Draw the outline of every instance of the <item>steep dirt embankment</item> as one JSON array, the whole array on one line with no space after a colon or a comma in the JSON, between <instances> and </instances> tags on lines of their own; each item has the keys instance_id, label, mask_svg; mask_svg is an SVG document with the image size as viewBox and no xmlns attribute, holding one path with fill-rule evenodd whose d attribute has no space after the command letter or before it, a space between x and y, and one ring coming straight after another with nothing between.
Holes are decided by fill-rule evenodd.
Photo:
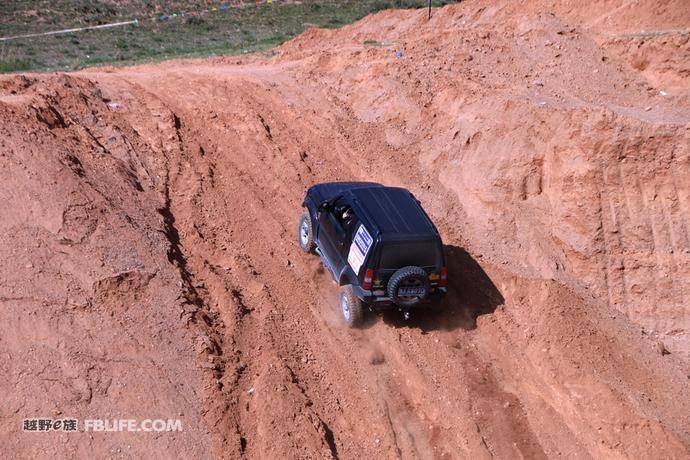
<instances>
[{"instance_id":1,"label":"steep dirt embankment","mask_svg":"<svg viewBox=\"0 0 690 460\"><path fill-rule=\"evenodd\" d=\"M388 146L417 154L423 173L456 193L468 220L478 250L521 263L520 268L543 277L554 277L586 288L648 330L663 334L688 356L687 281L690 276L690 246L687 227L690 174L687 85L677 92L652 87L643 75L626 67L617 56L599 46L594 35L532 5L469 4L464 8L448 9L427 24L421 15L389 15L390 28L377 15L336 33L317 31L301 40L318 43L319 53L304 47L299 38L289 46L289 60L296 54L315 63L308 74L338 90L334 96L350 104L358 119L382 124ZM335 47L347 37L354 43L370 40L385 45L381 48ZM669 42L667 54L688 55L688 47ZM403 57L390 56L399 49Z\"/></svg>"},{"instance_id":2,"label":"steep dirt embankment","mask_svg":"<svg viewBox=\"0 0 690 460\"><path fill-rule=\"evenodd\" d=\"M690 113L683 84L662 96L650 75L628 64L626 53L606 42L585 9L552 10L542 5L469 1L437 11L429 23L422 11L384 12L338 31L311 30L278 50L275 56L176 62L125 69L97 69L74 74L0 79L0 133L2 257L0 361L5 377L0 385L8 403L0 409L0 446L26 457L48 452L146 457L173 451L182 456L353 458L399 457L410 458L569 457L685 458L690 451L687 286L689 279L688 208ZM335 303L337 291L317 261L298 252L294 232L304 190L315 181L365 179L410 187L438 224L445 242L452 288L442 311L403 321L395 314L372 317L362 331L344 330ZM182 418L183 433L21 434L21 418L43 415L89 418ZM639 13L625 31L636 28L654 2L638 2ZM677 18L653 7L655 25ZM681 65L670 64L679 79L686 78Z\"/></svg>"},{"instance_id":3,"label":"steep dirt embankment","mask_svg":"<svg viewBox=\"0 0 690 460\"><path fill-rule=\"evenodd\" d=\"M63 75L38 79L21 77L2 80L0 153L2 189L0 263L2 336L0 342L4 400L0 441L9 456L33 457L53 453L57 442L64 454L79 456L127 454L129 444L109 435L34 434L21 435L21 419L36 417L92 419L135 418L183 418L187 424L185 433L160 439L141 437L137 447L153 454L180 450L190 455L209 455L206 430L201 423L202 379L197 370L194 335L185 325L192 302L190 287L178 267L174 225L166 219L167 159L156 154L126 122L109 110L99 88L85 80Z\"/></svg>"}]
</instances>

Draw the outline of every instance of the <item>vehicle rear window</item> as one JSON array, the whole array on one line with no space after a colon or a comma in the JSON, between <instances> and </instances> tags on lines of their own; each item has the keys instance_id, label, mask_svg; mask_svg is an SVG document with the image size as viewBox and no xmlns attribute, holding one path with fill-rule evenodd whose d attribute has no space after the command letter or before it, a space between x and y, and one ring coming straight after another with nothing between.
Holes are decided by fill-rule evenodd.
<instances>
[{"instance_id":1,"label":"vehicle rear window","mask_svg":"<svg viewBox=\"0 0 690 460\"><path fill-rule=\"evenodd\" d=\"M412 242L390 243L385 244L381 249L380 266L381 269L397 269L405 266L414 265L423 267L436 266L440 265L440 259L441 257L440 248L437 242L428 241L426 242Z\"/></svg>"}]
</instances>

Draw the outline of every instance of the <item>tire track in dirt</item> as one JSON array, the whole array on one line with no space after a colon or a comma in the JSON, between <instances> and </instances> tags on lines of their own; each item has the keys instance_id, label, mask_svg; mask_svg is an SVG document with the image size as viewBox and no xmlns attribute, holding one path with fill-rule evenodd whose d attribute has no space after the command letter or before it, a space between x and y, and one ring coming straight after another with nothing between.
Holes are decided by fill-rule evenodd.
<instances>
[{"instance_id":1,"label":"tire track in dirt","mask_svg":"<svg viewBox=\"0 0 690 460\"><path fill-rule=\"evenodd\" d=\"M421 421L414 421L418 415L414 415L422 405L418 403L413 404L403 395L407 392L388 377L383 377L378 373L366 377L372 382L372 386L376 393L376 398L382 398L381 404L386 417L390 422L390 435L396 452L404 452L406 456L419 456L421 452L427 453L431 451L426 430L422 428ZM283 240L287 237L292 239L292 235L287 230L287 225L279 229L277 235L263 232L264 237L268 240ZM254 194L260 189L257 182L240 174L242 183L248 180L252 182L248 188ZM414 369L424 367L424 362L420 362L409 354L404 353L404 360L411 360L415 364ZM397 375L408 374L406 366L396 365ZM422 377L416 385L418 389L424 388L428 383L427 378ZM339 336L339 346L330 346L336 354L342 345L343 337ZM271 218L265 215L258 217L250 217L251 222ZM473 431L477 424L470 423L466 429L469 432ZM266 130L266 119L259 118L259 122ZM317 317L323 313L317 309L312 313ZM360 354L360 359L366 363L367 357ZM391 348L391 343L385 343L385 349ZM260 194L253 198L262 201ZM214 170L225 169L216 165ZM195 247L200 246L202 242L195 242ZM269 289L272 294L279 288ZM401 346L409 347L412 343L408 343ZM269 205L259 209L270 209ZM238 201L246 203L250 199ZM301 192L302 187L297 189L297 193ZM241 209L234 209L235 212L241 212ZM321 289L316 285L314 289ZM283 342L290 340L283 338ZM269 137L270 142L275 140ZM464 409L469 412L471 408ZM323 330L323 322L320 326ZM328 335L328 331L323 332ZM365 351L369 346L365 346ZM380 383L383 378L384 383ZM452 448L447 450L452 452ZM358 347L363 344L359 343Z\"/></svg>"},{"instance_id":2,"label":"tire track in dirt","mask_svg":"<svg viewBox=\"0 0 690 460\"><path fill-rule=\"evenodd\" d=\"M257 367L250 357L247 364L242 363L240 366L244 368L243 373L246 372L247 374L256 373L257 371L256 367ZM335 447L332 439L328 439L333 437L331 433L329 436L330 430L324 422L321 426L325 432L327 444L328 444L332 451L335 451ZM243 342L242 339L238 340L237 336L233 337L233 341L238 345L240 349L250 349L257 345L255 344ZM240 182L245 182L250 181L249 186L245 188L249 190L256 188L257 184L251 183L252 179L241 174L240 177L236 177L235 179L239 179ZM242 334L247 334L247 330L250 325L244 321L234 325L236 329L246 331ZM243 296L240 289L234 288L228 289L227 283L224 288L231 292L233 292L235 297L241 300ZM248 443L251 447L251 440L248 441L246 436L242 436L240 442L242 450L246 449ZM252 280L247 283L242 283L241 280L234 285L241 286L252 286ZM192 215L190 218L186 219L186 223L188 224L192 221L197 220L197 216ZM236 382L229 382L235 384L230 387L244 386L240 380ZM233 210L231 205L231 209L239 214L241 214L243 210L238 208ZM251 268L253 275L259 274L255 269ZM204 259L209 255L207 254L201 254L201 258ZM223 300L216 297L213 301L218 302ZM195 259L199 259L199 254L197 253L194 257ZM243 305L242 308L243 310L247 310L247 306ZM266 219L268 216L261 216L261 219ZM286 236L282 234L278 237L283 238ZM250 217L245 214L242 216L245 218ZM213 247L213 239L209 247ZM255 284L258 282L254 279L253 282ZM203 263L208 263L205 259ZM249 312L254 309L249 308ZM194 201L193 197L190 201ZM192 230L188 228L184 230ZM280 232L284 234L284 230ZM249 317L254 316L252 315L248 315ZM180 182L184 182L182 179ZM196 224L192 225L196 227ZM201 223L200 226L204 226ZM201 243L200 246L204 246ZM263 339L267 339L264 336ZM239 399L243 399L241 396ZM290 370L289 366L287 369ZM211 253L213 251L208 251ZM203 192L200 193L203 195ZM251 267L251 264L248 266ZM198 275L195 277L198 278ZM245 203L248 201L244 201ZM242 304L243 302L239 302Z\"/></svg>"},{"instance_id":3,"label":"tire track in dirt","mask_svg":"<svg viewBox=\"0 0 690 460\"><path fill-rule=\"evenodd\" d=\"M189 177L179 181L180 209L185 215L186 247L193 248L196 272L208 274L208 266L229 266L233 276L214 274L225 281L212 288L209 303L227 318L227 292L237 292L251 325L228 317L229 329L243 329L250 340L225 339L242 350L261 349L261 353L242 356L242 378L229 384L239 388L222 397L231 402L227 412L249 413L238 421L240 451L248 455L271 452L261 439L271 438L272 427L261 424L267 410L256 402L262 392L285 386L291 403L271 401L283 410L315 420L303 432L316 434L305 443L332 455L347 456L387 451L394 456L424 457L431 452L441 456L463 451L468 456L538 456L559 450L559 443L584 448L581 428L563 428L571 433L552 440L534 432L535 416L560 417L558 405L530 398L526 401L501 388L492 370L496 351L477 349L471 332L457 334L458 325L474 329L476 315L494 310L487 304L493 284L477 276L481 269L467 270L468 256L454 270L467 278L457 287L463 290L484 286L479 294L463 299L451 293L451 314L402 325L392 316L375 322L359 335L340 330L330 298L336 293L327 288L324 301L311 298L329 282L312 259L307 265L297 254L292 235L301 193L309 183L343 177L342 159L352 153L348 138L366 138L382 160L375 171L369 166L355 174L353 178L403 177L406 184L432 184L437 198L431 212L447 214L439 220L449 243L464 244L448 222L462 221L449 194L440 193L432 172L403 172L398 152L390 148L378 127L361 125L345 105L333 112L340 134L332 135L331 150L318 153L310 141L328 131L328 122L298 114L280 97L294 84L282 76L284 87L275 89L264 83L251 85L251 97L244 97L244 82L254 72L250 69L234 77L243 89L222 80L196 84L226 88L237 104L228 124L220 107L206 107L224 127L190 128L190 138L203 145L204 155L185 160L191 166L211 162L200 169L213 170L213 181ZM341 419L351 419L352 404L379 421L375 438ZM429 367L430 363L460 363L460 368L443 375ZM359 381L368 402L351 395L352 381ZM371 350L383 350L384 363L371 366ZM331 96L313 92L308 103L320 105ZM293 158L297 168L279 169L283 158ZM223 253L228 251L247 264L230 264ZM221 149L210 145L218 138L233 139ZM306 161L322 161L320 168L308 170ZM443 422L443 414L454 413L452 426ZM284 179L275 187L267 178L279 175ZM346 382L334 373L348 368ZM276 377L264 367L281 369ZM449 328L435 331L437 321ZM174 111L184 113L185 100ZM259 253L267 254L271 257L253 259ZM444 353L443 340L452 344ZM211 184L208 188L193 186L197 183ZM188 146L187 151L196 152L197 146ZM492 281L498 285L504 282L500 277ZM329 362L327 369L317 364ZM460 356L455 347L466 351ZM336 400L326 394L340 395ZM255 388L251 396L244 393Z\"/></svg>"},{"instance_id":4,"label":"tire track in dirt","mask_svg":"<svg viewBox=\"0 0 690 460\"><path fill-rule=\"evenodd\" d=\"M283 230L279 230L279 235L277 235L276 239L285 238L285 229L281 229ZM250 190L255 191L256 189L256 184L249 184L251 185ZM234 211L238 212L241 212L241 209L237 209ZM261 216L261 218L266 218L266 216ZM271 292L275 292L272 290L268 291ZM320 314L320 311L316 313ZM251 369L249 369L249 372L251 372ZM241 200L241 201L246 202L246 201ZM251 445L251 442L248 443ZM259 220L259 218L256 219L257 220ZM255 220L255 219L251 219L251 220ZM212 246L212 245L213 244L209 245ZM272 236L274 235L269 235ZM242 326L244 325L239 325Z\"/></svg>"}]
</instances>

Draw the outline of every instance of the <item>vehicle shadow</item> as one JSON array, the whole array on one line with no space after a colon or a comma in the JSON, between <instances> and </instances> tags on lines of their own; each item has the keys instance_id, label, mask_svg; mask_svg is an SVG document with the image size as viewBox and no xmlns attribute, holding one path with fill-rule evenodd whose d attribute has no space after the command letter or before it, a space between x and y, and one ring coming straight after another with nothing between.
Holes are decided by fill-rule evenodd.
<instances>
[{"instance_id":1,"label":"vehicle shadow","mask_svg":"<svg viewBox=\"0 0 690 460\"><path fill-rule=\"evenodd\" d=\"M444 252L448 269L448 293L438 305L425 309L412 310L410 319L405 320L400 311L392 310L381 313L382 318L385 323L397 328L418 328L424 333L436 330L444 330L451 331L460 328L471 331L477 327L477 317L494 312L496 308L504 303L505 299L498 289L474 258L462 248L454 245L444 245Z\"/></svg>"}]
</instances>

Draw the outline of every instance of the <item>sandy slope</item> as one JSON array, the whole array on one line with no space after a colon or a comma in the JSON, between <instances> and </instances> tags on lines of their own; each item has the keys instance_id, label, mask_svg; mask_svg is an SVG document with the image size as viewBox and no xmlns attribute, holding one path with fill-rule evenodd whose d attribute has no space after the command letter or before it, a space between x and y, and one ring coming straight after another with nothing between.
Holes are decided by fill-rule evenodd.
<instances>
[{"instance_id":1,"label":"sandy slope","mask_svg":"<svg viewBox=\"0 0 690 460\"><path fill-rule=\"evenodd\" d=\"M0 79L0 228L1 369L0 447L14 456L59 455L135 457L159 455L270 458L516 458L684 458L690 455L690 327L688 323L690 138L688 34L679 30L690 18L685 2L611 1L588 8L579 3L469 1L437 11L429 23L421 11L385 11L337 31L311 30L267 56L202 60L44 76L11 76ZM317 260L299 253L293 234L304 190L315 182L356 178L408 186L422 201L445 237L452 289L442 311L403 322L396 314L372 317L363 330L345 330L335 305L337 290ZM21 434L21 418L39 416L89 418L182 418L183 433ZM645 39L640 30L665 32Z\"/></svg>"}]
</instances>

